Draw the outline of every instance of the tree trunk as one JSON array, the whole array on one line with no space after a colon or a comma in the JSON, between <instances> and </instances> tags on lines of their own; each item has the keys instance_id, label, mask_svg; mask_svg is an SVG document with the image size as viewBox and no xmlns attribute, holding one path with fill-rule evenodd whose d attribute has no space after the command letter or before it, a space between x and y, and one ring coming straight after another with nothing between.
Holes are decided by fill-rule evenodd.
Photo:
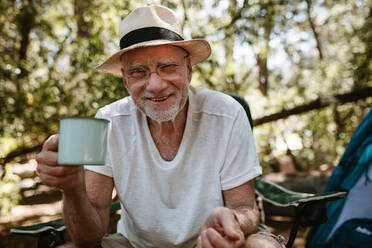
<instances>
[{"instance_id":1,"label":"tree trunk","mask_svg":"<svg viewBox=\"0 0 372 248\"><path fill-rule=\"evenodd\" d=\"M264 96L267 96L268 92L269 82L269 72L267 66L267 60L269 52L270 46L269 48L270 36L271 32L274 24L273 23L271 19L270 18L265 25L264 39L265 45L264 51L262 51L256 56L259 69L259 88L261 92Z\"/></svg>"},{"instance_id":2,"label":"tree trunk","mask_svg":"<svg viewBox=\"0 0 372 248\"><path fill-rule=\"evenodd\" d=\"M92 26L93 23L91 22L86 22L84 18L84 13L86 9L91 3L91 1L87 0L75 0L74 3L74 12L77 22L77 26L78 30L77 35L78 33L78 37L85 38L89 38L90 36L89 31Z\"/></svg>"},{"instance_id":3,"label":"tree trunk","mask_svg":"<svg viewBox=\"0 0 372 248\"><path fill-rule=\"evenodd\" d=\"M306 0L307 4L307 10L308 20L312 31L315 39L316 41L317 48L319 55L319 59L321 60L323 59L323 55L321 43L319 37L319 35L316 29L315 23L313 21L311 16L311 12L312 0Z\"/></svg>"}]
</instances>

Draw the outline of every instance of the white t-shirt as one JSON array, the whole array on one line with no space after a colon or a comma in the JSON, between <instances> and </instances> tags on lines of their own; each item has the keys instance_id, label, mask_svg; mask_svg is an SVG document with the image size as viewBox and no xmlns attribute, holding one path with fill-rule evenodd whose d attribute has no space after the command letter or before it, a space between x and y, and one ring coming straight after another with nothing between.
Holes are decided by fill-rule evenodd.
<instances>
[{"instance_id":1,"label":"white t-shirt","mask_svg":"<svg viewBox=\"0 0 372 248\"><path fill-rule=\"evenodd\" d=\"M110 120L108 139L108 152L105 166L88 166L84 168L112 177L121 202L121 218L118 224L118 232L122 233L131 243L135 247L192 247L195 243L198 232L201 225L215 207L224 205L222 191L236 187L254 178L262 173L257 157L252 134L246 114L241 105L232 98L224 94L203 88L196 88L190 87L187 119L182 141L176 156L171 162L163 160L151 136L145 115L137 109L130 96L101 108L96 116Z\"/></svg>"}]
</instances>

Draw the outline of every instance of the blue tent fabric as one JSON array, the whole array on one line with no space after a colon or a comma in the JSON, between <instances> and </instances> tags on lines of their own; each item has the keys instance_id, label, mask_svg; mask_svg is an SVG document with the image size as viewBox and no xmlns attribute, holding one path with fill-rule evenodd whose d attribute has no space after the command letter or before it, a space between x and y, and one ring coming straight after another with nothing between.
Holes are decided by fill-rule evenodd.
<instances>
[{"instance_id":1,"label":"blue tent fabric","mask_svg":"<svg viewBox=\"0 0 372 248\"><path fill-rule=\"evenodd\" d=\"M350 191L356 183L360 177L364 175L367 176L366 170L369 168L372 161L372 108L363 119L354 133L346 149L337 166L333 172L328 182L324 191L327 192L341 190ZM327 215L328 221L322 225L314 226L310 231L307 237L306 248L322 247L327 241L328 237L339 217L347 197L331 202L327 207ZM367 181L371 182L371 178L367 178ZM326 211L323 209L319 211Z\"/></svg>"}]
</instances>

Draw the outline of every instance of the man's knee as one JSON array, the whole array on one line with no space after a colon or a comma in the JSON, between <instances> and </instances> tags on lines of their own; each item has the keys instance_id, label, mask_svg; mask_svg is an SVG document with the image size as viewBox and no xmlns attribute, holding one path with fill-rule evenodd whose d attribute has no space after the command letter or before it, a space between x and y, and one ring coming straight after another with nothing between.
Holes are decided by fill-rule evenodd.
<instances>
[{"instance_id":1,"label":"man's knee","mask_svg":"<svg viewBox=\"0 0 372 248\"><path fill-rule=\"evenodd\" d=\"M256 233L248 236L246 240L245 248L263 248L261 247L270 248L280 248L284 247L273 237L272 236L261 233Z\"/></svg>"}]
</instances>

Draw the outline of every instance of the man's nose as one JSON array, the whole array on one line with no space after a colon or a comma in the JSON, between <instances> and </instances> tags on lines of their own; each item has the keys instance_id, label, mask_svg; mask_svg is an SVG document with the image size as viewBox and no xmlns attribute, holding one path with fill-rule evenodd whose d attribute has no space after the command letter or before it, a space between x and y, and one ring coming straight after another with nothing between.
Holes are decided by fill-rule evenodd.
<instances>
[{"instance_id":1,"label":"man's nose","mask_svg":"<svg viewBox=\"0 0 372 248\"><path fill-rule=\"evenodd\" d=\"M152 71L154 72L150 72L146 89L149 91L154 92L159 92L163 90L167 87L167 82L160 77L157 72L158 71Z\"/></svg>"}]
</instances>

